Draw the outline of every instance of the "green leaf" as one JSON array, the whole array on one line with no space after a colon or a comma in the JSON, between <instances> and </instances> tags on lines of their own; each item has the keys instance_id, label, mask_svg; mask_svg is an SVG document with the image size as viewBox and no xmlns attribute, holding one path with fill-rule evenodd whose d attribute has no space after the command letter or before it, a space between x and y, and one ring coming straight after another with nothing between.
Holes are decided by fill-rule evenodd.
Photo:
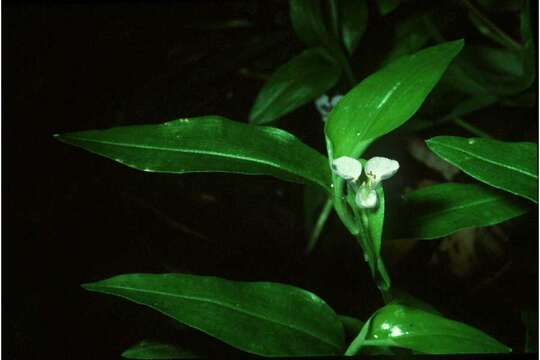
<instances>
[{"instance_id":1,"label":"green leaf","mask_svg":"<svg viewBox=\"0 0 540 360\"><path fill-rule=\"evenodd\" d=\"M329 37L323 15L320 0L289 0L289 12L291 21L293 28L300 39L309 47L316 47L324 45L327 45Z\"/></svg>"},{"instance_id":2,"label":"green leaf","mask_svg":"<svg viewBox=\"0 0 540 360\"><path fill-rule=\"evenodd\" d=\"M339 15L340 15L341 35L343 43L350 56L357 47L359 42L366 30L368 19L368 8L366 0L340 0L338 4L340 8Z\"/></svg>"},{"instance_id":3,"label":"green leaf","mask_svg":"<svg viewBox=\"0 0 540 360\"><path fill-rule=\"evenodd\" d=\"M517 52L501 49L482 47L468 47L456 61L456 65L460 67L464 77L469 78L472 83L479 85L479 88L468 86L470 92L479 93L486 92L500 96L513 96L529 88L534 80L534 66L531 65L530 55L524 50ZM455 83L462 79L452 79ZM462 88L461 84L455 88Z\"/></svg>"},{"instance_id":4,"label":"green leaf","mask_svg":"<svg viewBox=\"0 0 540 360\"><path fill-rule=\"evenodd\" d=\"M342 324L337 316L327 304L313 293L288 285L266 282L239 282L213 277L179 274L126 274L82 286L88 290L119 296L139 304L145 305L189 326L201 331L241 350L263 356L283 356L338 355L344 350L344 336Z\"/></svg>"},{"instance_id":5,"label":"green leaf","mask_svg":"<svg viewBox=\"0 0 540 360\"><path fill-rule=\"evenodd\" d=\"M538 170L537 166L538 160L538 147L536 143L520 142L506 142L484 138L473 138L469 139L452 136L437 136L426 141L429 148L437 155L476 179L492 186L526 198L534 202L538 202Z\"/></svg>"},{"instance_id":6,"label":"green leaf","mask_svg":"<svg viewBox=\"0 0 540 360\"><path fill-rule=\"evenodd\" d=\"M475 58L477 64L481 64L483 68L493 73L498 74L510 75L516 77L522 76L523 72L524 72L523 65L519 56L516 52L505 49L481 46L471 46L466 49L469 56Z\"/></svg>"},{"instance_id":7,"label":"green leaf","mask_svg":"<svg viewBox=\"0 0 540 360\"><path fill-rule=\"evenodd\" d=\"M478 70L474 70L471 65L466 62L463 57L458 57L454 63L449 66L441 81L442 84L446 85L450 88L470 95L489 95L493 93L489 88L489 84L485 84L485 80L479 74Z\"/></svg>"},{"instance_id":8,"label":"green leaf","mask_svg":"<svg viewBox=\"0 0 540 360\"><path fill-rule=\"evenodd\" d=\"M145 171L181 174L191 172L228 172L252 175L271 175L285 180L299 182L309 181L328 189L331 177L327 159L315 150L302 143L294 136L280 129L269 127L261 127L235 122L219 116L206 116L197 118L181 119L157 125L143 125L120 127L103 130L94 130L56 135L59 140L111 159L133 168Z\"/></svg>"},{"instance_id":9,"label":"green leaf","mask_svg":"<svg viewBox=\"0 0 540 360\"><path fill-rule=\"evenodd\" d=\"M122 357L130 359L189 359L200 358L201 356L179 346L158 341L150 340L144 340L126 350L122 353Z\"/></svg>"},{"instance_id":10,"label":"green leaf","mask_svg":"<svg viewBox=\"0 0 540 360\"><path fill-rule=\"evenodd\" d=\"M384 16L395 10L399 5L400 4L400 0L377 0L377 4L379 9L380 14Z\"/></svg>"},{"instance_id":11,"label":"green leaf","mask_svg":"<svg viewBox=\"0 0 540 360\"><path fill-rule=\"evenodd\" d=\"M328 150L332 159L342 156L358 157L373 140L391 131L406 122L418 109L424 100L440 78L451 61L463 46L463 39L428 48L411 55L401 57L365 79L348 93L337 105L331 113L326 124L326 134L334 148Z\"/></svg>"},{"instance_id":12,"label":"green leaf","mask_svg":"<svg viewBox=\"0 0 540 360\"><path fill-rule=\"evenodd\" d=\"M259 93L251 110L249 117L250 123L261 124L271 122L315 99L335 85L340 76L341 70L323 48L315 48L306 50L280 67L276 71L265 84Z\"/></svg>"},{"instance_id":13,"label":"green leaf","mask_svg":"<svg viewBox=\"0 0 540 360\"><path fill-rule=\"evenodd\" d=\"M509 353L511 349L479 330L466 324L448 319L436 314L400 304L390 304L375 312L364 345L375 346L393 346L405 348L424 353L437 354L492 353Z\"/></svg>"},{"instance_id":14,"label":"green leaf","mask_svg":"<svg viewBox=\"0 0 540 360\"><path fill-rule=\"evenodd\" d=\"M445 183L424 188L404 194L405 208L410 217L409 221L404 220L404 224L407 224L405 236L410 238L427 239L439 238L466 228L488 226L496 224L524 214L528 209L521 201L506 194L478 184L467 184Z\"/></svg>"}]
</instances>

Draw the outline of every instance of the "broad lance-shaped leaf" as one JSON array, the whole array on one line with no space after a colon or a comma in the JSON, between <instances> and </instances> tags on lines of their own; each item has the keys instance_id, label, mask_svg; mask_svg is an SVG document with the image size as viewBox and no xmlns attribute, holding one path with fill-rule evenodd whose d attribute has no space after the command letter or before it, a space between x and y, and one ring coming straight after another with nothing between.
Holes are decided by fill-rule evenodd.
<instances>
[{"instance_id":1,"label":"broad lance-shaped leaf","mask_svg":"<svg viewBox=\"0 0 540 360\"><path fill-rule=\"evenodd\" d=\"M180 174L191 172L227 172L251 175L271 175L288 181L303 182L308 181L329 189L331 177L327 159L315 150L304 144L291 134L280 129L269 127L261 127L235 122L219 116L207 116L198 118L182 119L156 125L141 125L111 128L104 130L93 130L55 135L59 140L85 149L139 170Z\"/></svg>"},{"instance_id":2,"label":"broad lance-shaped leaf","mask_svg":"<svg viewBox=\"0 0 540 360\"><path fill-rule=\"evenodd\" d=\"M130 359L193 359L202 357L189 350L185 349L180 346L153 340L144 340L126 350L122 353L122 357Z\"/></svg>"},{"instance_id":3,"label":"broad lance-shaped leaf","mask_svg":"<svg viewBox=\"0 0 540 360\"><path fill-rule=\"evenodd\" d=\"M484 138L472 138L468 139L454 136L437 136L426 141L429 148L437 155L476 179L492 186L526 198L538 203L538 147L536 143L520 142L506 142Z\"/></svg>"},{"instance_id":4,"label":"broad lance-shaped leaf","mask_svg":"<svg viewBox=\"0 0 540 360\"><path fill-rule=\"evenodd\" d=\"M312 293L289 285L266 282L237 282L214 277L179 274L126 274L82 286L88 290L119 296L149 307L203 332L241 350L264 356L285 356L336 355L344 352L344 331L339 318L324 301Z\"/></svg>"},{"instance_id":5,"label":"broad lance-shaped leaf","mask_svg":"<svg viewBox=\"0 0 540 360\"><path fill-rule=\"evenodd\" d=\"M405 210L410 218L402 220L406 227L404 237L423 239L432 239L445 236L465 228L489 226L505 221L524 214L527 210L527 206L521 201L502 192L477 184L445 183L424 188L405 194Z\"/></svg>"},{"instance_id":6,"label":"broad lance-shaped leaf","mask_svg":"<svg viewBox=\"0 0 540 360\"><path fill-rule=\"evenodd\" d=\"M512 350L483 332L475 328L460 322L447 319L437 314L401 304L392 303L386 306L376 312L371 320L370 328L364 342L364 346L395 346L410 349L418 352L432 354L499 353L508 353Z\"/></svg>"},{"instance_id":7,"label":"broad lance-shaped leaf","mask_svg":"<svg viewBox=\"0 0 540 360\"><path fill-rule=\"evenodd\" d=\"M422 103L441 77L447 67L463 46L463 40L449 42L422 50L414 54L401 57L365 79L344 96L331 113L326 124L326 134L334 148L328 150L332 159L344 156L358 157L373 140L391 131L404 123L418 110Z\"/></svg>"},{"instance_id":8,"label":"broad lance-shaped leaf","mask_svg":"<svg viewBox=\"0 0 540 360\"><path fill-rule=\"evenodd\" d=\"M250 112L249 121L256 124L263 124L273 121L315 99L335 85L339 78L341 71L326 51L321 48L307 49L276 70L260 91Z\"/></svg>"}]
</instances>

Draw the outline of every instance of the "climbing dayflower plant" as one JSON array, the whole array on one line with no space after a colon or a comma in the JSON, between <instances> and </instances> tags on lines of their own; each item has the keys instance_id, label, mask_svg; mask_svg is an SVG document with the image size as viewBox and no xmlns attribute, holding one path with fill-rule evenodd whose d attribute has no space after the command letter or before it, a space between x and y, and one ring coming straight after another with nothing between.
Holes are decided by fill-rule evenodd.
<instances>
[{"instance_id":1,"label":"climbing dayflower plant","mask_svg":"<svg viewBox=\"0 0 540 360\"><path fill-rule=\"evenodd\" d=\"M369 8L366 0L338 0L329 2L309 0L290 0L291 23L298 36L309 48L279 67L266 82L255 100L248 123L211 115L156 124L129 126L61 134L58 139L141 171L177 174L200 172L226 172L247 175L267 175L306 185L305 207L311 209L310 244L314 245L333 209L362 250L372 277L386 305L367 318L361 320L337 315L329 305L313 293L290 285L266 282L243 282L190 274L127 274L84 285L87 290L118 296L148 307L243 351L264 356L352 355L365 350L366 345L388 351L394 346L425 353L508 352L508 348L479 330L422 309L418 302L402 304L386 270L381 252L385 215L385 197L382 184L400 169L399 161L378 156L363 161L362 155L370 145L412 118L464 45L463 40L450 41L400 56L361 81L356 80L351 56L364 32ZM509 149L486 141L469 142L451 138L433 139L430 146L464 172L481 181L533 201L537 199L537 162L519 160L525 153L536 154L536 147L528 145ZM458 231L460 226L487 226L523 214L526 210L519 204L507 202L504 196L469 185L451 184L452 192L442 192L435 187L409 196L412 206L433 197L443 206L439 213L428 213L415 228L419 231L410 237L428 239ZM294 116L295 109L313 102L323 122L327 156L305 144L296 136L274 126L261 126L285 116ZM144 341L123 353L126 358L178 358L184 352L177 344ZM357 335L352 343L347 344L344 328ZM521 180L512 187L505 180L517 177ZM506 178L492 175L505 170ZM478 207L475 216L470 216L471 207ZM306 126L321 126L320 122L310 122ZM498 213L489 212L495 202Z\"/></svg>"}]
</instances>

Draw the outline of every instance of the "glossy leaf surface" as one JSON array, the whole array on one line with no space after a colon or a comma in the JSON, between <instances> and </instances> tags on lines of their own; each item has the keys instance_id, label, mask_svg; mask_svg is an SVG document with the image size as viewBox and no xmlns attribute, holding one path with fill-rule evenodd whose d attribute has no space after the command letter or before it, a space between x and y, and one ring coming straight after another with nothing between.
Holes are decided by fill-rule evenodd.
<instances>
[{"instance_id":1,"label":"glossy leaf surface","mask_svg":"<svg viewBox=\"0 0 540 360\"><path fill-rule=\"evenodd\" d=\"M331 178L327 159L315 150L302 143L294 136L280 129L269 127L259 127L236 122L217 116L207 116L198 118L181 119L157 125L142 125L110 128L105 130L96 130L68 133L56 136L59 140L111 159L126 165L143 171L173 173L178 174L192 172L228 172L252 175L271 175L285 180L299 182L310 181L328 189Z\"/></svg>"},{"instance_id":2,"label":"glossy leaf surface","mask_svg":"<svg viewBox=\"0 0 540 360\"><path fill-rule=\"evenodd\" d=\"M88 290L119 296L149 307L203 332L243 351L265 356L287 356L336 355L344 352L344 334L342 325L338 317L325 302L310 292L288 285L265 282L236 282L214 277L179 274L129 274L115 277L82 286Z\"/></svg>"},{"instance_id":3,"label":"glossy leaf surface","mask_svg":"<svg viewBox=\"0 0 540 360\"><path fill-rule=\"evenodd\" d=\"M537 144L525 142L506 142L485 138L467 138L451 136L437 136L426 141L427 145L434 153L474 178L495 187L526 198L535 202L538 202L538 170L537 166L538 160L537 154L538 150Z\"/></svg>"},{"instance_id":4,"label":"glossy leaf surface","mask_svg":"<svg viewBox=\"0 0 540 360\"><path fill-rule=\"evenodd\" d=\"M130 359L192 359L201 357L196 354L179 346L172 344L151 340L144 340L128 349L122 353L122 357Z\"/></svg>"},{"instance_id":5,"label":"glossy leaf surface","mask_svg":"<svg viewBox=\"0 0 540 360\"><path fill-rule=\"evenodd\" d=\"M291 21L293 28L300 39L309 47L317 47L327 44L328 40L328 35L327 30L323 16L321 4L321 0L289 0L289 12Z\"/></svg>"},{"instance_id":6,"label":"glossy leaf surface","mask_svg":"<svg viewBox=\"0 0 540 360\"><path fill-rule=\"evenodd\" d=\"M339 13L341 29L341 35L343 43L349 55L352 54L358 45L367 27L368 17L368 8L366 0L339 0L338 3L340 9Z\"/></svg>"},{"instance_id":7,"label":"glossy leaf surface","mask_svg":"<svg viewBox=\"0 0 540 360\"><path fill-rule=\"evenodd\" d=\"M437 354L490 353L506 353L512 351L508 347L481 331L466 324L448 319L436 314L400 304L389 304L377 312L372 319L370 329L366 338L366 345L377 346L394 346L401 347L424 353Z\"/></svg>"},{"instance_id":8,"label":"glossy leaf surface","mask_svg":"<svg viewBox=\"0 0 540 360\"><path fill-rule=\"evenodd\" d=\"M442 315L439 311L430 304L414 296L406 291L401 289L393 288L392 291L394 302L427 312L429 312L438 315Z\"/></svg>"},{"instance_id":9,"label":"glossy leaf surface","mask_svg":"<svg viewBox=\"0 0 540 360\"><path fill-rule=\"evenodd\" d=\"M442 75L449 64L463 46L463 41L459 40L424 49L414 54L401 57L365 79L355 87L337 104L336 108L332 111L326 124L326 134L333 146L329 151L332 157L349 156L358 157L373 140L391 131L404 123L416 112Z\"/></svg>"},{"instance_id":10,"label":"glossy leaf surface","mask_svg":"<svg viewBox=\"0 0 540 360\"><path fill-rule=\"evenodd\" d=\"M403 222L407 225L407 232L405 236L410 238L431 239L442 237L462 229L474 227L490 226L513 218L525 213L527 209L523 202L504 193L478 184L467 184L445 183L420 189L404 195L406 212L411 215L409 220Z\"/></svg>"},{"instance_id":11,"label":"glossy leaf surface","mask_svg":"<svg viewBox=\"0 0 540 360\"><path fill-rule=\"evenodd\" d=\"M339 78L341 70L321 47L306 50L280 67L276 71L265 84L259 93L249 115L249 122L257 124L264 124L279 118L286 114L315 99L335 85Z\"/></svg>"}]
</instances>

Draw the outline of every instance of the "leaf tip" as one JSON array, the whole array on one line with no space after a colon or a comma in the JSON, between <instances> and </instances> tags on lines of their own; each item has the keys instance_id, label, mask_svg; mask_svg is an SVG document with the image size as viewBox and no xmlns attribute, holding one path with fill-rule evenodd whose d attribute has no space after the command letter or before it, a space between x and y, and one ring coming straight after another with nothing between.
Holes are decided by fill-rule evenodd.
<instances>
[{"instance_id":1,"label":"leaf tip","mask_svg":"<svg viewBox=\"0 0 540 360\"><path fill-rule=\"evenodd\" d=\"M458 39L451 42L450 43L455 49L455 54L457 55L463 48L465 44L465 42L464 38L460 38L462 39Z\"/></svg>"},{"instance_id":2,"label":"leaf tip","mask_svg":"<svg viewBox=\"0 0 540 360\"><path fill-rule=\"evenodd\" d=\"M81 287L86 290L91 291L95 290L96 286L96 283L84 283L79 285L81 286Z\"/></svg>"},{"instance_id":3,"label":"leaf tip","mask_svg":"<svg viewBox=\"0 0 540 360\"><path fill-rule=\"evenodd\" d=\"M51 136L56 140L60 141L64 141L65 140L64 135L59 133L56 133Z\"/></svg>"}]
</instances>

